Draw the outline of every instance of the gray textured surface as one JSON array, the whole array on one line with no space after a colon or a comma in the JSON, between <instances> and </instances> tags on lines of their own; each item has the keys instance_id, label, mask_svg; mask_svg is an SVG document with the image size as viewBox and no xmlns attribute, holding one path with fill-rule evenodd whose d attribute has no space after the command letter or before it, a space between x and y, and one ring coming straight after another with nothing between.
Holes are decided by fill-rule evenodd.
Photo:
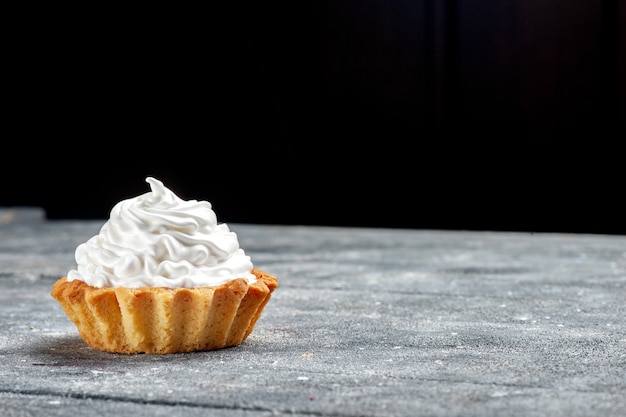
<instances>
[{"instance_id":1,"label":"gray textured surface","mask_svg":"<svg viewBox=\"0 0 626 417\"><path fill-rule=\"evenodd\" d=\"M99 415L136 416L184 415L241 416L291 415L300 416L624 416L626 410L626 236L536 234L451 231L362 229L284 226L231 225L256 266L279 277L279 286L251 336L241 346L217 351L159 356L110 354L92 350L83 343L72 324L49 294L52 283L74 266L74 247L97 232L102 222L69 221L49 222L21 221L0 225L0 414L5 417L33 415L87 415L98 409Z\"/></svg>"}]
</instances>

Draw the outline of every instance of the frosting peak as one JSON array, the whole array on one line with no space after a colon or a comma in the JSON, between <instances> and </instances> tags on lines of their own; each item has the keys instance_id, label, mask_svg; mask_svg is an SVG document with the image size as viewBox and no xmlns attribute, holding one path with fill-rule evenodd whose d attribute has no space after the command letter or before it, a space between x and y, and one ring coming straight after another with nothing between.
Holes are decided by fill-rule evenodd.
<instances>
[{"instance_id":1,"label":"frosting peak","mask_svg":"<svg viewBox=\"0 0 626 417\"><path fill-rule=\"evenodd\" d=\"M155 178L147 177L146 182L150 184L151 192L118 202L111 211L109 220L102 226L99 233L77 247L75 253L77 268L68 272L68 281L81 280L94 287L155 287L186 288L220 285L237 278L245 278L250 285L256 281L251 260L239 246L237 235L225 224L218 224L216 215L208 201L182 200Z\"/></svg>"}]
</instances>

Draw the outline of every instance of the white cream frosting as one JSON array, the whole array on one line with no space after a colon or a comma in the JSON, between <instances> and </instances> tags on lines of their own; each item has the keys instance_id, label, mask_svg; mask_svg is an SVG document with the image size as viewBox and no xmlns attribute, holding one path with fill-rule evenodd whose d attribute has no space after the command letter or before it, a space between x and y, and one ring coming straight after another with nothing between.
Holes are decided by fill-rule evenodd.
<instances>
[{"instance_id":1,"label":"white cream frosting","mask_svg":"<svg viewBox=\"0 0 626 417\"><path fill-rule=\"evenodd\" d=\"M188 288L219 285L238 278L245 278L250 285L257 280L251 272L253 265L250 259L239 246L237 235L225 224L218 224L216 215L208 201L182 200L155 178L149 177L145 180L150 184L151 192L118 202L111 211L109 219L101 228L99 233L77 247L75 253L77 268L69 271L67 277L68 281L81 280L94 287L125 287L130 288L149 287Z\"/></svg>"}]
</instances>

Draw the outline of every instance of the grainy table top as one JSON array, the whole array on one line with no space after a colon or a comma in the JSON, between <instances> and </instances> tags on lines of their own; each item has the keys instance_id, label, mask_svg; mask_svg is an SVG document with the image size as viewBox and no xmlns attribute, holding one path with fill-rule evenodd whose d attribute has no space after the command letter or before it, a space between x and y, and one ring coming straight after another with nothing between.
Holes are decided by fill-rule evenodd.
<instances>
[{"instance_id":1,"label":"grainy table top","mask_svg":"<svg viewBox=\"0 0 626 417\"><path fill-rule=\"evenodd\" d=\"M168 355L121 355L95 351L86 345L49 292L54 281L74 267L74 248L97 232L104 221L56 221L20 216L0 225L0 415L6 417L32 415L63 416L95 415L140 416L407 416L626 416L626 236L285 226L230 224L256 266L278 277L279 286L250 337L241 346L215 351Z\"/></svg>"}]
</instances>

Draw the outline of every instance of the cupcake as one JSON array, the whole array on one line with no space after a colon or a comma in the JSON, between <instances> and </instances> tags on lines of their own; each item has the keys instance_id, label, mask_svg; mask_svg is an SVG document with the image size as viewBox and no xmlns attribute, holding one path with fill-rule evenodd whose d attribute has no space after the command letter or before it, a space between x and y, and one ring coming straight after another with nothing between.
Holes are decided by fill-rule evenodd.
<instances>
[{"instance_id":1,"label":"cupcake","mask_svg":"<svg viewBox=\"0 0 626 417\"><path fill-rule=\"evenodd\" d=\"M254 267L249 256L240 248L237 236L225 223L218 224L216 215L208 201L182 200L155 178L147 177L152 191L116 204L98 234L78 246L75 252L77 267L53 284L51 294L77 328L82 339L92 348L108 352L160 354L212 350L240 345L249 336L278 283L277 278Z\"/></svg>"}]
</instances>

